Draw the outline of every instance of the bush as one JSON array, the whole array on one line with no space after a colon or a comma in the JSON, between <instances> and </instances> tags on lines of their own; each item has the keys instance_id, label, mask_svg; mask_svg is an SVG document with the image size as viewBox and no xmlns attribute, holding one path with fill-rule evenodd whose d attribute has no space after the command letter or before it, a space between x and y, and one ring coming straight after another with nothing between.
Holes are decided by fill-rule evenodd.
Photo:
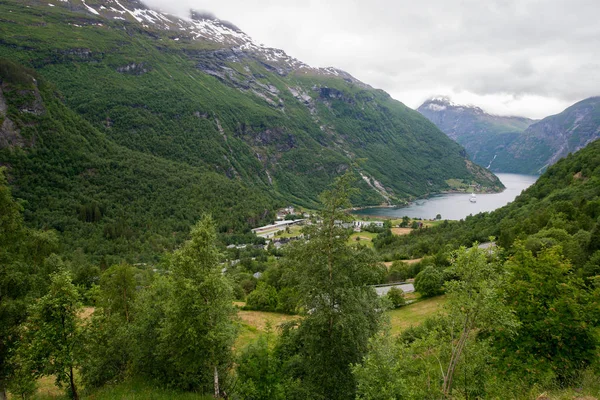
<instances>
[{"instance_id":1,"label":"bush","mask_svg":"<svg viewBox=\"0 0 600 400\"><path fill-rule=\"evenodd\" d=\"M246 304L246 308L254 310L269 311L276 311L278 303L278 298L277 291L274 287L267 284L265 282L259 281L257 286L255 290L248 295Z\"/></svg>"},{"instance_id":2,"label":"bush","mask_svg":"<svg viewBox=\"0 0 600 400\"><path fill-rule=\"evenodd\" d=\"M406 280L415 276L414 270L412 266L404 262L400 261L394 261L389 270L387 278L387 281L390 282L407 281Z\"/></svg>"},{"instance_id":3,"label":"bush","mask_svg":"<svg viewBox=\"0 0 600 400\"><path fill-rule=\"evenodd\" d=\"M280 290L278 296L278 300L277 311L288 314L295 314L298 307L299 297L298 293L295 289L286 287Z\"/></svg>"},{"instance_id":4,"label":"bush","mask_svg":"<svg viewBox=\"0 0 600 400\"><path fill-rule=\"evenodd\" d=\"M403 306L406 305L406 301L404 296L404 292L401 289L394 287L388 291L387 296L390 301L392 304L393 308L398 308Z\"/></svg>"},{"instance_id":5,"label":"bush","mask_svg":"<svg viewBox=\"0 0 600 400\"><path fill-rule=\"evenodd\" d=\"M424 269L416 276L414 285L416 290L424 297L431 297L442 293L443 276L442 273L432 266L428 266Z\"/></svg>"}]
</instances>

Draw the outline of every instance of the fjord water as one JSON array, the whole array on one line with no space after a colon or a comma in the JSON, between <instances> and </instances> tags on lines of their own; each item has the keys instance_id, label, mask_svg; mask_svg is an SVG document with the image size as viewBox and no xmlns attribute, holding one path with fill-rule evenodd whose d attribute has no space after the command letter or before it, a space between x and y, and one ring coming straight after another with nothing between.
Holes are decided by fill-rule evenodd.
<instances>
[{"instance_id":1,"label":"fjord water","mask_svg":"<svg viewBox=\"0 0 600 400\"><path fill-rule=\"evenodd\" d=\"M506 188L503 192L491 194L476 194L477 203L470 203L471 194L446 194L433 196L429 198L418 200L405 207L392 208L388 207L381 207L369 208L355 211L354 215L380 216L400 218L406 216L413 218L432 219L438 214L442 215L442 219L457 220L463 219L470 214L474 215L480 212L492 211L505 205L512 201L525 189L532 185L537 180L538 176L515 174L497 173L498 178L502 181Z\"/></svg>"}]
</instances>

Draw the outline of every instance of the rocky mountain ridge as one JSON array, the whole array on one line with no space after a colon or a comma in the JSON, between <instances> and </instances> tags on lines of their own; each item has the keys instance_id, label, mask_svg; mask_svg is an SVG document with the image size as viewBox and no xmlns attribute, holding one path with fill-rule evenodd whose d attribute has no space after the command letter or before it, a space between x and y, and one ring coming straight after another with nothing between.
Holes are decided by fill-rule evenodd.
<instances>
[{"instance_id":1,"label":"rocky mountain ridge","mask_svg":"<svg viewBox=\"0 0 600 400\"><path fill-rule=\"evenodd\" d=\"M600 97L593 97L577 103L558 114L536 121L521 117L497 116L487 113L479 107L453 104L448 98L434 98L427 101L418 108L419 112L435 124L451 138L464 146L474 161L496 172L509 172L533 174L539 174L570 152L575 152L600 137L600 123L598 106Z\"/></svg>"}]
</instances>

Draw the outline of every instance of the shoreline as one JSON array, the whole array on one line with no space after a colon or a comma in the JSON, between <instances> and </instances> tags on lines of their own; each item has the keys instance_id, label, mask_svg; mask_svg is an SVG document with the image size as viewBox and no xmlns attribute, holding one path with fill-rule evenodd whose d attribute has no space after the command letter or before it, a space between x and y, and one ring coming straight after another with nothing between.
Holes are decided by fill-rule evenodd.
<instances>
[{"instance_id":1,"label":"shoreline","mask_svg":"<svg viewBox=\"0 0 600 400\"><path fill-rule=\"evenodd\" d=\"M419 200L426 200L437 196L449 194L470 194L469 192L460 190L448 190L429 194L425 196L419 197L412 200L408 201L404 204L400 205L391 205L387 204L373 205L357 207L353 207L344 211L352 213L355 211L357 211L375 208L390 208L399 209L411 206L415 202ZM476 191L470 192L477 194L490 194L503 193L508 188L504 187L501 191ZM381 217L392 218L388 216L386 216L378 216Z\"/></svg>"}]
</instances>

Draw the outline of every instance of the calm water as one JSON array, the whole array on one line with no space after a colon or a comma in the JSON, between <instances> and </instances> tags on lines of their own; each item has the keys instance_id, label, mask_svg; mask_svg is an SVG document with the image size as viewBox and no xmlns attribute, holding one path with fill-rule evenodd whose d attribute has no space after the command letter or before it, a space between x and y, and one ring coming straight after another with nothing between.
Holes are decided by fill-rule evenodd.
<instances>
[{"instance_id":1,"label":"calm water","mask_svg":"<svg viewBox=\"0 0 600 400\"><path fill-rule=\"evenodd\" d=\"M354 211L354 214L360 215L381 216L386 216L400 218L406 215L412 218L434 219L437 214L441 214L443 219L457 220L462 219L471 214L475 214L486 211L492 211L503 206L512 201L525 189L531 185L536 181L537 176L514 174L510 174L498 173L497 175L506 188L502 193L490 194L476 194L477 202L472 204L469 200L471 196L470 194L447 194L434 196L427 199L417 200L408 206L399 208L390 208L380 207Z\"/></svg>"}]
</instances>

